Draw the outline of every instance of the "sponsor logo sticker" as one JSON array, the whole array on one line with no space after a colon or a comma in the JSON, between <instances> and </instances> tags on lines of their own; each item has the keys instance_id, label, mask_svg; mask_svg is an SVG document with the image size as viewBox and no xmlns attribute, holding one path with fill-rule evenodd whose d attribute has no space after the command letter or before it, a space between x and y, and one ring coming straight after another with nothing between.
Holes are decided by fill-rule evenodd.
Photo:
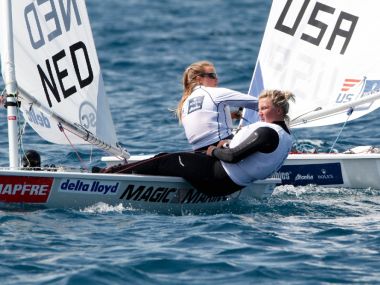
<instances>
[{"instance_id":1,"label":"sponsor logo sticker","mask_svg":"<svg viewBox=\"0 0 380 285\"><path fill-rule=\"evenodd\" d=\"M39 177L29 177L9 176L5 177L3 175L0 179L0 202L31 203L46 203L50 193L53 181L53 178Z\"/></svg>"},{"instance_id":2,"label":"sponsor logo sticker","mask_svg":"<svg viewBox=\"0 0 380 285\"><path fill-rule=\"evenodd\" d=\"M112 195L117 193L119 186L120 182L106 181L91 180L79 179L65 179L61 181L59 188L59 192L76 193L93 194L108 195Z\"/></svg>"},{"instance_id":3,"label":"sponsor logo sticker","mask_svg":"<svg viewBox=\"0 0 380 285\"><path fill-rule=\"evenodd\" d=\"M194 189L183 189L163 187L156 187L152 186L140 185L128 184L119 199L130 201L142 201L152 203L172 203L187 204L212 203L229 200L227 196L216 197L208 196Z\"/></svg>"},{"instance_id":4,"label":"sponsor logo sticker","mask_svg":"<svg viewBox=\"0 0 380 285\"><path fill-rule=\"evenodd\" d=\"M356 100L364 98L368 96L376 94L380 92L380 80L376 79L368 79L365 75L361 78L347 78L343 81L341 89L339 93L336 97L335 102L339 104L344 104ZM372 105L373 101L367 103L359 105L355 110L356 112L365 110L369 109Z\"/></svg>"},{"instance_id":5,"label":"sponsor logo sticker","mask_svg":"<svg viewBox=\"0 0 380 285\"><path fill-rule=\"evenodd\" d=\"M340 163L326 163L322 164L316 164L294 165L284 165L279 169L280 170L271 176L277 178L282 178L282 184L303 185L311 184L322 185L336 185L343 184L343 178Z\"/></svg>"},{"instance_id":6,"label":"sponsor logo sticker","mask_svg":"<svg viewBox=\"0 0 380 285\"><path fill-rule=\"evenodd\" d=\"M202 109L203 104L204 96L198 96L200 97L196 97L189 100L189 104L188 113L189 114L195 111Z\"/></svg>"},{"instance_id":7,"label":"sponsor logo sticker","mask_svg":"<svg viewBox=\"0 0 380 285\"><path fill-rule=\"evenodd\" d=\"M51 124L47 116L41 111L36 111L32 108L31 110L26 112L28 117L28 121L33 124L37 125L41 127L47 128L51 128Z\"/></svg>"}]
</instances>

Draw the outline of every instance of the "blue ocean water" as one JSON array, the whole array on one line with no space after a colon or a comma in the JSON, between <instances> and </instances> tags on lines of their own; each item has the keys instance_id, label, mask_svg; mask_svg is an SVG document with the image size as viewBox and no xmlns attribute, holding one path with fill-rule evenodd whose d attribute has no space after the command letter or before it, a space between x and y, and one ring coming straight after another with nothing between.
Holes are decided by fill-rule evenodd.
<instances>
[{"instance_id":1,"label":"blue ocean water","mask_svg":"<svg viewBox=\"0 0 380 285\"><path fill-rule=\"evenodd\" d=\"M273 196L266 200L251 202L221 214L194 215L189 213L179 216L161 215L119 206L113 207L102 204L79 210L43 209L26 209L0 210L0 284L257 284L337 284L341 283L364 284L379 284L378 266L380 259L380 191L308 186L300 187L277 187ZM205 59L215 62L220 79L220 85L247 92L270 7L270 1L263 0L209 1L190 1L168 0L156 1L138 0L90 0L87 5L108 96L119 140L132 154L144 154L189 149L181 127L168 109L174 108L181 95L181 76L184 69L194 61ZM378 145L379 111L347 125L335 148L342 150L358 145ZM47 163L77 164L75 153L68 147L59 147L42 141L27 127L24 139L25 147L41 150L43 160ZM324 150L330 148L341 126L334 127L294 131L299 144ZM7 134L5 112L3 108L0 113L0 167L8 164ZM95 150L92 154L82 152L82 157L97 164L103 152Z\"/></svg>"}]
</instances>

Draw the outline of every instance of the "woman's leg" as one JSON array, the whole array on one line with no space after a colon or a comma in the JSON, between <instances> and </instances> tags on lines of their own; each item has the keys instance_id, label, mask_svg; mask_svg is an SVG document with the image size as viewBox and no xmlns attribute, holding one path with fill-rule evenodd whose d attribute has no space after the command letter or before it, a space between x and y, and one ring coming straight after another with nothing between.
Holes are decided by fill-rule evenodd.
<instances>
[{"instance_id":1,"label":"woman's leg","mask_svg":"<svg viewBox=\"0 0 380 285\"><path fill-rule=\"evenodd\" d=\"M202 153L196 153L184 152L182 153L175 153L165 154L142 161L131 164L122 165L116 169L115 167L112 172L125 173L147 174L151 175L174 176L182 177L195 187L198 190L210 196L222 196L230 194L243 188L232 181L224 170L219 160Z\"/></svg>"}]
</instances>

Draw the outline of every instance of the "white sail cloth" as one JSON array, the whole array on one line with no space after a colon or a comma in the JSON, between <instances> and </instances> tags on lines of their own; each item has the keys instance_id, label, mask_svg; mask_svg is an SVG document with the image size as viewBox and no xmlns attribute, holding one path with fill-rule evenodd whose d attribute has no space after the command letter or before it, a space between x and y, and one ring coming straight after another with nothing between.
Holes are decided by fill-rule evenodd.
<instances>
[{"instance_id":1,"label":"white sail cloth","mask_svg":"<svg viewBox=\"0 0 380 285\"><path fill-rule=\"evenodd\" d=\"M334 124L358 118L374 110L380 106L379 101L370 101L355 107L355 102L371 96L380 94L380 40L377 36L380 19L377 14L380 9L380 2L369 0L358 1L354 0L337 1L333 0L326 0L322 2L314 0L273 0L271 9L250 88L250 93L256 96L264 89L279 89L291 91L296 95L296 103L291 105L289 114L294 127L309 127ZM252 122L257 118L246 112L245 119ZM350 117L347 113L351 106L353 111Z\"/></svg>"},{"instance_id":2,"label":"white sail cloth","mask_svg":"<svg viewBox=\"0 0 380 285\"><path fill-rule=\"evenodd\" d=\"M104 90L103 81L84 0L23 1L12 1L12 7L15 67L18 89L21 101L21 107L25 119L40 136L46 140L54 143L65 144L69 143L65 136L61 131L53 113L70 125L74 125L91 133L108 144L115 145L117 140L113 122ZM87 142L69 132L65 132L71 143L82 144ZM2 65L3 78L5 72Z\"/></svg>"}]
</instances>

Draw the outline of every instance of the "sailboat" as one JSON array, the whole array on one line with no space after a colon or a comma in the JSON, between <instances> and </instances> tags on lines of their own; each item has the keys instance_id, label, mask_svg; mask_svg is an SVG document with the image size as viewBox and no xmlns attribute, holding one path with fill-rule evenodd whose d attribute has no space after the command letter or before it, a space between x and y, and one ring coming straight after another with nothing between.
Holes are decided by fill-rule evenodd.
<instances>
[{"instance_id":1,"label":"sailboat","mask_svg":"<svg viewBox=\"0 0 380 285\"><path fill-rule=\"evenodd\" d=\"M376 36L380 21L378 15L380 4L375 1L365 0L359 2L354 0L337 1L331 0L318 1L314 0L273 0L250 87L249 93L257 97L263 89L277 89L288 90L296 94L296 102L290 106L290 125L292 129L301 128L314 128L341 124L343 129L346 123L366 115L380 107L380 41ZM341 153L291 153L285 163L274 176L282 179L283 184L302 185L312 184L324 186L334 186L350 188L369 188L380 189L380 158L379 149L373 146L359 146ZM256 114L246 109L241 125L256 120Z\"/></svg>"},{"instance_id":2,"label":"sailboat","mask_svg":"<svg viewBox=\"0 0 380 285\"><path fill-rule=\"evenodd\" d=\"M20 160L18 123L21 115L20 110L24 119L42 139L55 144L86 144L100 148L117 158L119 162L133 160L128 151L122 148L118 142L103 84L103 80L84 0L18 1L0 0L1 63L3 80L5 84L9 145L9 167L0 169L0 206L29 205L56 208L82 208L99 203L130 206L134 209L138 209L157 212L180 213L184 211L197 212L223 209L243 199L269 197L279 179L258 180L240 191L226 197L209 197L199 192L183 179L178 177L170 177L126 174L125 175L93 173L84 169L43 169L33 170L23 169L20 165Z\"/></svg>"}]
</instances>

